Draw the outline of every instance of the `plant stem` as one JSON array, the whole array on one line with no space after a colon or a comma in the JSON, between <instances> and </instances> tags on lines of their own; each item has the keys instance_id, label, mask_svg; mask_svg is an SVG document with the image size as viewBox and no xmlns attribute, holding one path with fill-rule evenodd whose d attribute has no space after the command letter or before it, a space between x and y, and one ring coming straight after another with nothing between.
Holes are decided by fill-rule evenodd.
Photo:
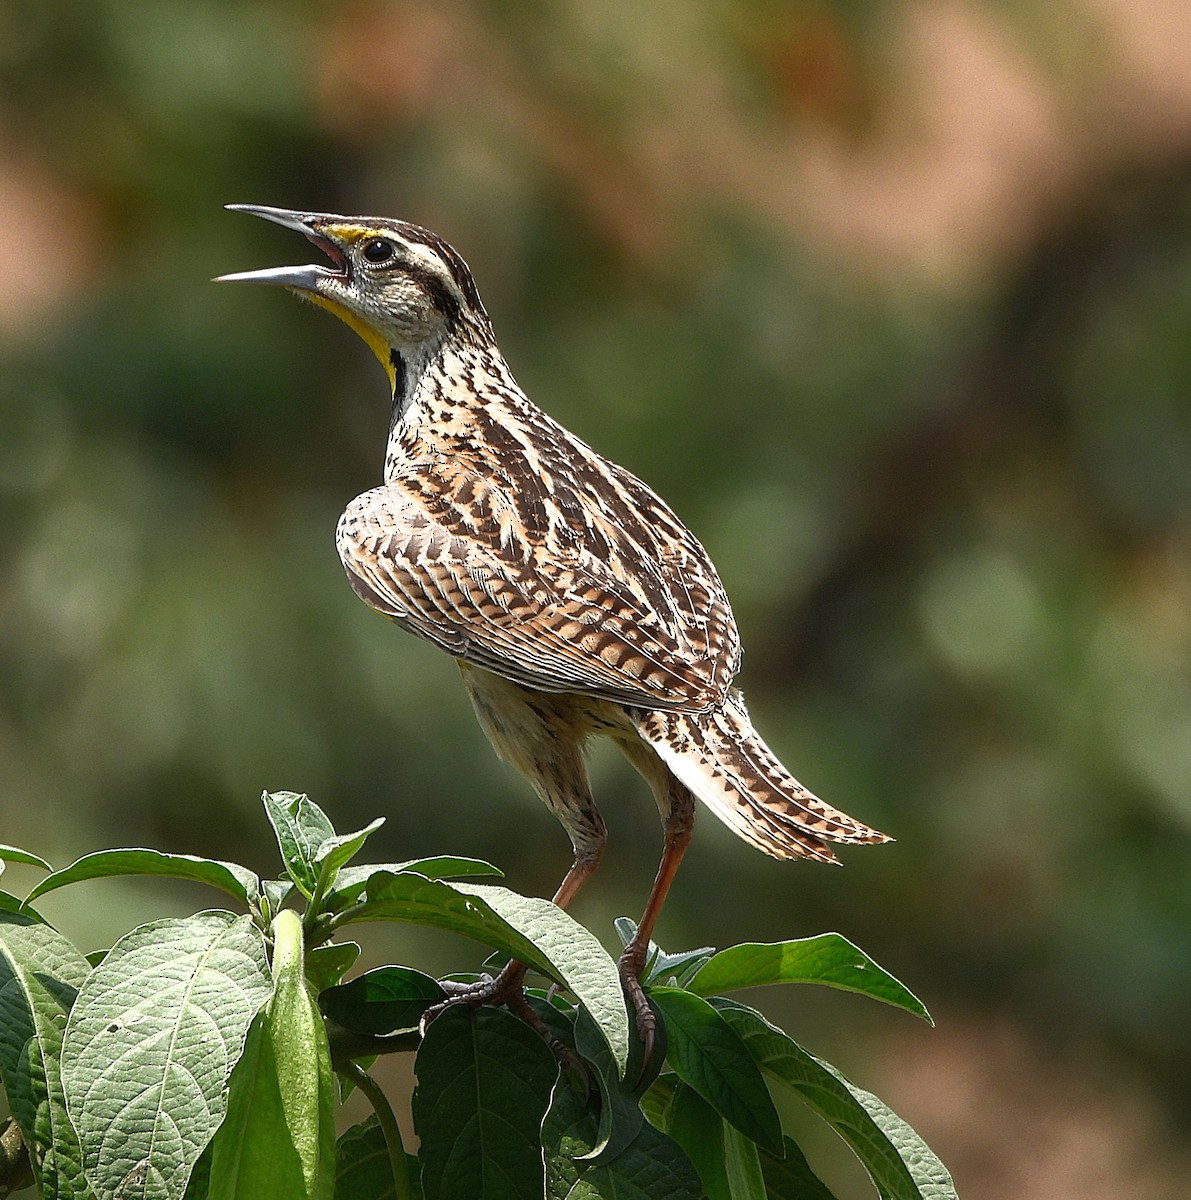
<instances>
[{"instance_id":1,"label":"plant stem","mask_svg":"<svg viewBox=\"0 0 1191 1200\"><path fill-rule=\"evenodd\" d=\"M366 920L369 907L368 902L360 902L351 905L335 915L323 916L316 927L318 934L322 941L326 941L342 926L353 921Z\"/></svg>"},{"instance_id":2,"label":"plant stem","mask_svg":"<svg viewBox=\"0 0 1191 1200\"><path fill-rule=\"evenodd\" d=\"M329 889L333 880L332 873L328 871L326 862L321 869L312 894L309 899L303 921L304 931L311 944L320 944L313 941L313 933L323 915L321 911L323 900Z\"/></svg>"},{"instance_id":3,"label":"plant stem","mask_svg":"<svg viewBox=\"0 0 1191 1200\"><path fill-rule=\"evenodd\" d=\"M348 1062L337 1069L363 1093L373 1107L387 1147L394 1184L394 1200L414 1200L415 1196L401 1134L392 1109L383 1091L370 1076L357 1063Z\"/></svg>"}]
</instances>

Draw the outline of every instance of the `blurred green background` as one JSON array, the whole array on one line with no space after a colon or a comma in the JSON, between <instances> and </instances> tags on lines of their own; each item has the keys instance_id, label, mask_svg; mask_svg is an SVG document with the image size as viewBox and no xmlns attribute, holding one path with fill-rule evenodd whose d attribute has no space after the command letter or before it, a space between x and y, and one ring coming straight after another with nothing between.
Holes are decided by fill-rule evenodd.
<instances>
[{"instance_id":1,"label":"blurred green background","mask_svg":"<svg viewBox=\"0 0 1191 1200\"><path fill-rule=\"evenodd\" d=\"M299 238L221 209L229 201L404 217L435 228L471 262L510 365L535 401L664 494L708 546L732 595L746 648L742 680L758 725L794 772L833 803L897 836L892 847L846 852L844 871L769 862L705 818L657 933L668 948L843 931L916 989L937 1015L937 1031L838 993L758 996L772 1016L910 1118L950 1165L967 1200L1182 1197L1191 1156L1191 204L1191 41L1181 0L802 0L658 0L651 4L209 0L9 0L0 10L0 754L5 840L64 861L102 845L142 843L273 866L257 796L263 788L308 791L344 829L389 816L369 847L384 860L443 851L491 858L519 890L549 894L569 862L565 836L485 744L450 661L374 617L346 588L332 542L344 503L378 482L388 415L383 375L347 328L273 290L209 286L220 272L309 260ZM596 748L592 774L612 831L606 864L575 910L611 942L611 917L640 911L661 841L651 800L617 756ZM57 898L46 911L89 949L139 921L216 897L107 881ZM368 962L396 954L427 968L466 968L475 949L411 930L368 942ZM841 1150L807 1133L811 1158L846 1196L867 1194Z\"/></svg>"}]
</instances>

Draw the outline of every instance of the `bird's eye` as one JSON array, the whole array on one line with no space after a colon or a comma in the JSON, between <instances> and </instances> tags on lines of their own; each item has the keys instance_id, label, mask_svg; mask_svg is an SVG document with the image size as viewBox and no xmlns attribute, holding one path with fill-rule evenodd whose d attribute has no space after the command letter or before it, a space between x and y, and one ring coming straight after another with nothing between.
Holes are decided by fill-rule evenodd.
<instances>
[{"instance_id":1,"label":"bird's eye","mask_svg":"<svg viewBox=\"0 0 1191 1200\"><path fill-rule=\"evenodd\" d=\"M377 265L385 263L392 259L396 251L395 244L386 238L371 238L363 244L362 251L363 256L370 264Z\"/></svg>"}]
</instances>

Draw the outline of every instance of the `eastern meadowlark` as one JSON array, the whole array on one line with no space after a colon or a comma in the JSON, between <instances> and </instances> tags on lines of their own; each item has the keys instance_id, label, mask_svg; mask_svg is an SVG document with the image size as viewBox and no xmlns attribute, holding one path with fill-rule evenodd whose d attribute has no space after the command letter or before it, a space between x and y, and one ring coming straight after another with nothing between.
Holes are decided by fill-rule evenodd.
<instances>
[{"instance_id":1,"label":"eastern meadowlark","mask_svg":"<svg viewBox=\"0 0 1191 1200\"><path fill-rule=\"evenodd\" d=\"M592 734L610 737L651 787L665 827L662 859L636 933L620 960L620 973L648 1048L654 1022L639 983L655 922L692 833L695 796L744 840L775 858L837 861L826 843L880 843L888 838L823 802L795 780L756 734L733 680L741 660L738 633L724 588L703 546L653 490L562 427L523 395L502 356L470 270L455 250L433 233L403 221L231 205L301 233L329 256L330 266L282 267L221 276L288 287L341 317L372 348L389 378L394 400L382 484L351 501L338 523L337 546L350 583L367 605L457 657L479 721L498 755L519 770L564 827L575 857L553 900L565 908L595 869L605 845L605 825L591 795L581 749ZM497 980L470 993L473 1000L506 1001L519 992L523 969L512 963Z\"/></svg>"}]
</instances>

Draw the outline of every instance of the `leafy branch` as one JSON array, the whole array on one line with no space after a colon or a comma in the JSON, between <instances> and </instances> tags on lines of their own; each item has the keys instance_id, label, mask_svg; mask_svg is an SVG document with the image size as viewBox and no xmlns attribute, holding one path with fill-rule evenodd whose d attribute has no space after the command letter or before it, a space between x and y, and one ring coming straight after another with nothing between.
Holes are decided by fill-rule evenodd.
<instances>
[{"instance_id":1,"label":"leafy branch","mask_svg":"<svg viewBox=\"0 0 1191 1200\"><path fill-rule=\"evenodd\" d=\"M956 1194L947 1171L916 1134L883 1104L746 1006L720 994L763 984L814 983L858 992L929 1021L924 1005L902 984L841 935L671 953L652 945L643 984L660 1024L649 1063L627 1018L615 962L594 937L555 906L483 880L500 874L487 862L446 856L375 865L352 864L381 821L343 836L306 796L280 792L263 798L283 864L281 877L264 880L240 864L134 848L91 853L59 871L28 852L2 847L0 858L47 872L22 901L0 892L0 1073L14 1120L0 1136L0 1195L31 1180L43 1200L437 1200L470 1195L486 1200L632 1198L643 1200L831 1200L782 1126L769 1086L789 1088L835 1129L865 1165L882 1200L946 1200ZM347 979L360 946L333 938L346 926L376 921L411 922L460 933L525 963L547 986L529 988L519 1013L456 1002L426 1025L427 1012L447 999L450 988L407 965L389 965ZM213 910L139 925L101 955L86 957L40 917L32 902L60 887L116 875L159 875L206 882L233 898L239 911ZM413 1114L420 1145L416 1158L406 1152L389 1100L363 1065L379 1054L415 1053ZM335 1140L336 1074L341 1097L358 1088L375 1114ZM625 942L634 926L621 919L616 930Z\"/></svg>"}]
</instances>

